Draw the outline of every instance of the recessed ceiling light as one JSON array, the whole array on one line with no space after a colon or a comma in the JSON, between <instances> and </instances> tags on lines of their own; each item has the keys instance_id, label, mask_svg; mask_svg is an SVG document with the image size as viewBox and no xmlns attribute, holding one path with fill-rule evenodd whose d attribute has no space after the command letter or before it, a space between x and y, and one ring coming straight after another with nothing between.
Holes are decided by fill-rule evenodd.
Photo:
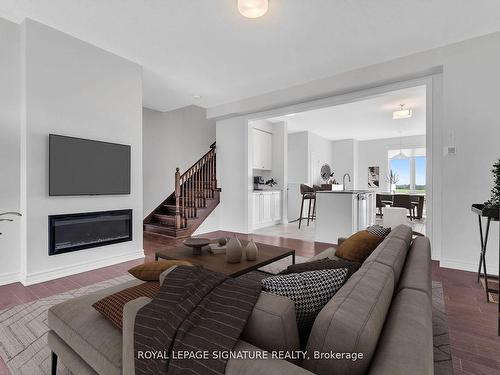
<instances>
[{"instance_id":1,"label":"recessed ceiling light","mask_svg":"<svg viewBox=\"0 0 500 375\"><path fill-rule=\"evenodd\" d=\"M193 94L193 99L197 99L197 100L202 98L202 96L198 94L194 95Z\"/></svg>"},{"instance_id":2,"label":"recessed ceiling light","mask_svg":"<svg viewBox=\"0 0 500 375\"><path fill-rule=\"evenodd\" d=\"M287 114L284 116L288 117L292 117L296 115L295 113L290 113L292 114Z\"/></svg>"},{"instance_id":3,"label":"recessed ceiling light","mask_svg":"<svg viewBox=\"0 0 500 375\"><path fill-rule=\"evenodd\" d=\"M244 16L248 18L258 18L262 16L267 13L268 9L268 0L238 0L238 9L240 13Z\"/></svg>"}]
</instances>

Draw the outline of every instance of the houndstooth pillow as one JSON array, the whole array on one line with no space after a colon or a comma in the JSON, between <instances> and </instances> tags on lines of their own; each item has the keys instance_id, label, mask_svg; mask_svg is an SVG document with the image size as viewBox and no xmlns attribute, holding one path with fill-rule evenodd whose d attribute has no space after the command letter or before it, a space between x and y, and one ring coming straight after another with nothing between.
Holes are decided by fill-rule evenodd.
<instances>
[{"instance_id":1,"label":"houndstooth pillow","mask_svg":"<svg viewBox=\"0 0 500 375\"><path fill-rule=\"evenodd\" d=\"M384 238L391 232L391 228L386 228L379 225L374 225L369 227L368 226L367 230L369 233L375 235L379 237Z\"/></svg>"},{"instance_id":2,"label":"houndstooth pillow","mask_svg":"<svg viewBox=\"0 0 500 375\"><path fill-rule=\"evenodd\" d=\"M303 273L280 275L269 277L260 281L264 291L290 298L295 303L296 319L298 324L299 330L303 332L310 329L318 313L335 294L343 284L347 274L348 268L338 268L304 272Z\"/></svg>"}]
</instances>

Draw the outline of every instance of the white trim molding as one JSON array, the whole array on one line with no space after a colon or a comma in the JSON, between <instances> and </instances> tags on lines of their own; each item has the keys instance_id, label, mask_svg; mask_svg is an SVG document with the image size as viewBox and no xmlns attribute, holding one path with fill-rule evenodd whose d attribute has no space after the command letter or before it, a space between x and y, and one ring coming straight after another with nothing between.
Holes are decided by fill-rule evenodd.
<instances>
[{"instance_id":1,"label":"white trim molding","mask_svg":"<svg viewBox=\"0 0 500 375\"><path fill-rule=\"evenodd\" d=\"M28 274L20 280L23 285L26 286L43 282L80 273L97 269L133 260L140 259L145 257L143 249L119 255L79 264L74 264L56 268L49 270Z\"/></svg>"},{"instance_id":2,"label":"white trim molding","mask_svg":"<svg viewBox=\"0 0 500 375\"><path fill-rule=\"evenodd\" d=\"M479 258L477 263L471 263L467 262L457 261L453 259L441 259L440 264L440 268L449 268L459 270L472 272L477 273L479 265ZM496 267L489 265L487 271L488 275L498 275L499 271L498 266ZM479 257L479 249L478 251L478 259Z\"/></svg>"},{"instance_id":3,"label":"white trim molding","mask_svg":"<svg viewBox=\"0 0 500 375\"><path fill-rule=\"evenodd\" d=\"M17 282L19 282L20 278L20 276L19 272L9 272L11 273L6 273L0 274L0 286Z\"/></svg>"}]
</instances>

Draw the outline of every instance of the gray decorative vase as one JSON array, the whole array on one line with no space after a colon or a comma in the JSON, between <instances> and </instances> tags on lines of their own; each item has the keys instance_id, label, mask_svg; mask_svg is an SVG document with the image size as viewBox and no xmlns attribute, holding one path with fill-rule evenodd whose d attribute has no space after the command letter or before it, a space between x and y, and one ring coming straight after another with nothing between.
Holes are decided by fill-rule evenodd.
<instances>
[{"instance_id":1,"label":"gray decorative vase","mask_svg":"<svg viewBox=\"0 0 500 375\"><path fill-rule=\"evenodd\" d=\"M250 261L254 261L257 259L258 253L258 248L254 241L252 240L250 240L247 245L245 249L246 259Z\"/></svg>"},{"instance_id":2,"label":"gray decorative vase","mask_svg":"<svg viewBox=\"0 0 500 375\"><path fill-rule=\"evenodd\" d=\"M240 241L234 236L227 242L226 247L226 262L229 263L237 263L241 262L242 256L242 246Z\"/></svg>"}]
</instances>

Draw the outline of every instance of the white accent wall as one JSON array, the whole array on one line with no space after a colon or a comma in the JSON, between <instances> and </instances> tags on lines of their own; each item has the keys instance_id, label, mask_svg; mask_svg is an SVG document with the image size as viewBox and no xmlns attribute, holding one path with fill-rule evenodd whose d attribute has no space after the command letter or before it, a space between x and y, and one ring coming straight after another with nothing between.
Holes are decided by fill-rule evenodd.
<instances>
[{"instance_id":1,"label":"white accent wall","mask_svg":"<svg viewBox=\"0 0 500 375\"><path fill-rule=\"evenodd\" d=\"M428 101L432 124L432 131L426 134L426 143L433 156L428 175L432 181L433 193L428 202L433 215L430 233L433 249L433 258L441 260L441 266L473 271L477 271L479 246L479 236L477 218L470 210L471 204L483 202L489 198L492 181L491 166L499 156L500 127L498 117L498 92L500 85L500 32L348 72L320 80L217 107L207 110L210 118L226 118L217 124L231 125L231 132L239 133L249 113L259 117L274 117L311 108L310 100L330 105L338 97L337 103L353 98L359 90L372 91L381 86L395 86L398 82L428 79ZM492 227L487 257L488 271L498 275L498 258L499 230L497 222ZM246 165L236 154L241 153L241 149L234 149L234 153L225 154L232 162L226 166L233 171L244 169ZM233 212L232 220L242 223L246 221L244 214L247 209L245 200L231 202L241 213ZM226 180L226 190L241 189L238 180L233 181ZM445 156L443 150L445 146L456 146L457 154L453 156Z\"/></svg>"},{"instance_id":2,"label":"white accent wall","mask_svg":"<svg viewBox=\"0 0 500 375\"><path fill-rule=\"evenodd\" d=\"M136 64L27 18L20 26L0 21L0 45L2 52L0 63L1 100L0 117L2 124L2 145L6 134L6 146L2 148L2 159L9 167L2 170L2 185L8 186L0 196L1 210L20 210L23 214L18 229L15 224L1 229L9 235L0 237L0 283L20 281L26 285L143 257L142 232L142 68ZM115 196L48 197L48 137L51 133L131 145L131 194ZM48 215L64 214L119 209L133 209L133 241L52 256L48 256ZM5 271L17 274L14 280Z\"/></svg>"},{"instance_id":3,"label":"white accent wall","mask_svg":"<svg viewBox=\"0 0 500 375\"><path fill-rule=\"evenodd\" d=\"M20 30L18 25L0 18L0 212L20 211L20 109L21 71L20 48ZM0 222L0 275L0 285L19 280L20 260L20 219L16 217L14 222Z\"/></svg>"},{"instance_id":4,"label":"white accent wall","mask_svg":"<svg viewBox=\"0 0 500 375\"><path fill-rule=\"evenodd\" d=\"M143 215L146 216L174 191L175 179L174 180L175 169L179 166L181 174L190 167L210 150L210 146L215 140L216 131L215 120L206 120L206 109L195 106L190 106L167 112L160 112L144 108L143 113L143 176L144 182Z\"/></svg>"}]
</instances>

